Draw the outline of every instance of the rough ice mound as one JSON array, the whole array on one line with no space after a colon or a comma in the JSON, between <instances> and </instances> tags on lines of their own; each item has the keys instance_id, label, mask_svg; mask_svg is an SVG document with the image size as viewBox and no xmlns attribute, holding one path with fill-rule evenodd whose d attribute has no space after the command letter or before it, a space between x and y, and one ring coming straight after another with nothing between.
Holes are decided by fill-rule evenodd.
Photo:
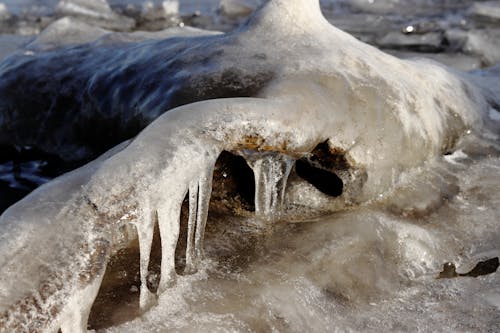
<instances>
[{"instance_id":1,"label":"rough ice mound","mask_svg":"<svg viewBox=\"0 0 500 333\"><path fill-rule=\"evenodd\" d=\"M215 162L224 151L243 156L255 174L255 211L262 220L305 220L322 213L369 205L388 207L388 211L362 207L354 220L351 215L326 233L323 225L309 231L318 238L326 237L329 247L316 248L315 238L308 242L312 247L295 246L313 263L307 275L289 272L285 285L298 294L292 296L299 302L302 291L318 297L320 310L328 313L324 292L336 299L359 299L377 291L388 291L437 272L443 263L459 257L456 268L465 270L482 255L498 256L498 222L488 216L489 237L484 226L470 232L467 221L459 219L452 228L467 230L476 247L461 251L459 241L449 240L445 234L462 239L446 225L428 227L399 220L405 216L420 216L457 195L456 185L466 164L458 156L456 168L443 157L461 149L471 155L498 154L499 125L494 113L499 104L498 85L483 86L477 76L460 74L429 61L401 61L359 41L330 25L321 14L318 1L298 0L272 0L257 11L247 24L230 34L148 40L134 44L102 38L87 44L59 48L11 57L0 64L0 118L0 141L37 142L64 155L76 149L72 159L92 156L92 140L85 136L92 125L114 124L92 135L108 136L110 144L153 122L130 142L126 142L87 165L46 184L0 216L0 330L5 331L86 331L88 316L110 256L138 237L140 252L140 305L145 311L156 302L147 280L155 223L161 235L161 268L158 289L160 308L181 289L173 286L177 277L175 259L183 200L188 197L188 216L185 273L195 272L204 258L204 243ZM270 289L258 305L289 321L284 324L298 331L310 327L329 329L335 326L330 317L309 317L300 322L302 307L279 305L287 290L283 287ZM365 274L341 261L330 264L334 256L359 258L361 265L378 269L380 274ZM25 130L42 121L54 134L45 138ZM330 193L313 179L315 173L330 179L337 191ZM387 260L392 266L386 271L380 270ZM228 329L243 329L227 321ZM316 268L327 275L314 274ZM32 110L41 110L34 118ZM33 76L18 75L33 72Z\"/></svg>"}]
</instances>

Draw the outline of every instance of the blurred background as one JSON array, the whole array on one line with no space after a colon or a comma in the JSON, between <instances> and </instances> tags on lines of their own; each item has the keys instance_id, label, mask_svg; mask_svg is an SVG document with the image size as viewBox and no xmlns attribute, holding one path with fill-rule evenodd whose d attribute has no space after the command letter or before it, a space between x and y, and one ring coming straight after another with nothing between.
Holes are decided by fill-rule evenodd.
<instances>
[{"instance_id":1,"label":"blurred background","mask_svg":"<svg viewBox=\"0 0 500 333\"><path fill-rule=\"evenodd\" d=\"M469 70L494 64L500 59L500 1L444 0L322 0L321 4L325 15L334 25L356 36L357 38L403 57L421 55L433 58L460 69ZM178 25L187 25L210 30L229 31L243 21L265 0L107 0L23 0L2 0L0 4L0 32L2 36L2 49L16 46L25 42L31 37L39 33L54 20L66 16L77 17L82 20L91 20L94 24L111 30L120 31L142 30L155 31Z\"/></svg>"}]
</instances>

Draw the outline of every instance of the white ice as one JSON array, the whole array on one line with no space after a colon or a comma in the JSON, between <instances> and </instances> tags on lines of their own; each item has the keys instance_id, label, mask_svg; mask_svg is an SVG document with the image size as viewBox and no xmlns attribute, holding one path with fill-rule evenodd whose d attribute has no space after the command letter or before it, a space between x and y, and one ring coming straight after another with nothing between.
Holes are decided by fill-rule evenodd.
<instances>
[{"instance_id":1,"label":"white ice","mask_svg":"<svg viewBox=\"0 0 500 333\"><path fill-rule=\"evenodd\" d=\"M345 185L347 193L356 185L356 202L349 202L349 207L370 204L391 206L402 185L442 197L448 179L441 170L444 154L454 150L467 133L482 142L492 127L485 125L492 105L483 88L469 81L466 76L429 61L402 61L363 43L330 25L321 14L318 0L272 0L257 12L246 26L233 33L238 44L226 48L220 64L243 51L265 54L268 62L275 65L275 76L257 97L216 99L186 105L169 111L155 121L134 139L88 165L45 185L4 213L0 218L0 304L0 322L6 329L47 330L58 325L66 332L82 331L109 254L126 245L134 235L122 235L122 225L129 223L136 226L140 245L141 305L145 310L156 301L145 285L154 225L158 223L162 245L161 274L158 291L161 303L151 316L160 313L176 292L175 251L179 234L181 205L187 195L189 199L187 273L196 270L202 260L213 169L217 158L223 150L249 156L247 150L255 151L247 159L256 175L256 212L264 216L280 216L286 204L287 180L295 159L307 156L319 144L328 140L329 147L344 151L349 164L366 172L363 180L350 179ZM326 315L332 311L353 317L337 299L354 300L403 287L398 297L408 300L413 289L407 286L438 272L439 266L458 257L457 268L465 267L482 253L498 253L498 245L492 245L499 232L494 192L488 218L482 226L467 212L451 224L429 226L405 220L402 216L359 206L359 212L326 219L290 241L305 242L294 247L308 260L296 262L296 272L284 257L294 255L293 251L281 254L282 261L270 259L258 269L264 275L246 277L259 280L257 291L265 291L256 303L273 325L264 328L301 331L309 326L327 330L335 328L335 319ZM211 324L229 329L246 329L242 317L217 317ZM442 183L429 184L428 170L433 170ZM38 296L47 279L51 288L48 296ZM460 239L475 243L460 254ZM339 211L347 207L346 198L342 196L336 200ZM478 228L462 239L459 231L471 231L469 222ZM211 315L191 324L195 327L215 318ZM278 275L282 270L289 276L280 286ZM18 302L27 302L33 312L23 311ZM370 328L354 322L345 329ZM413 181L412 174L425 176L423 182ZM484 283L488 288L495 283L496 275ZM179 320L191 320L192 313L186 312ZM398 307L392 300L381 309ZM494 158L485 168L498 168ZM267 275L271 284L261 288ZM329 305L326 301L330 296L337 300ZM471 184L461 178L472 194ZM290 289L292 302L285 302ZM70 294L82 298L67 299ZM453 170L453 163L444 167ZM314 274L315 269L326 274Z\"/></svg>"}]
</instances>

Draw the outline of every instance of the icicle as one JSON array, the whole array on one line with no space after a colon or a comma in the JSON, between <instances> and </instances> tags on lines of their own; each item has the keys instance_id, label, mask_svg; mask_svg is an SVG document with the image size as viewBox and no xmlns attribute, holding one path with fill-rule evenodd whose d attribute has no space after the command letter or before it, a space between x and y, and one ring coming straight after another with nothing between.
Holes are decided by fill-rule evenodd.
<instances>
[{"instance_id":1,"label":"icicle","mask_svg":"<svg viewBox=\"0 0 500 333\"><path fill-rule=\"evenodd\" d=\"M199 182L194 182L196 183L190 185L189 192L189 211L188 228L187 237L186 256L186 260L185 273L187 274L194 273L195 271L194 254L195 256L194 243L194 237L196 226L197 213L199 189Z\"/></svg>"},{"instance_id":2,"label":"icicle","mask_svg":"<svg viewBox=\"0 0 500 333\"><path fill-rule=\"evenodd\" d=\"M201 260L203 256L203 243L206 224L208 215L209 205L211 195L212 187L212 180L214 167L212 164L212 167L201 175L200 180L199 193L198 200L197 225L195 239L195 256L197 260Z\"/></svg>"},{"instance_id":3,"label":"icicle","mask_svg":"<svg viewBox=\"0 0 500 333\"><path fill-rule=\"evenodd\" d=\"M196 266L203 256L203 241L205 228L208 215L209 204L211 193L213 172L215 160L206 170L202 172L198 180L189 184L189 213L187 243L186 254L186 272L189 273L196 271ZM176 274L175 267L175 251L179 234L180 224L180 210L185 193L176 200L171 200L157 211L162 247L161 275L158 293L162 293L166 289L175 281Z\"/></svg>"},{"instance_id":4,"label":"icicle","mask_svg":"<svg viewBox=\"0 0 500 333\"><path fill-rule=\"evenodd\" d=\"M188 230L186 256L186 264L185 273L191 273L196 271L196 266L203 257L203 243L204 235L208 214L209 205L212 188L213 166L201 175L197 183L190 186L189 205L189 213Z\"/></svg>"},{"instance_id":5,"label":"icicle","mask_svg":"<svg viewBox=\"0 0 500 333\"><path fill-rule=\"evenodd\" d=\"M255 211L257 216L270 220L279 217L282 211L287 181L294 162L293 158L287 155L272 152L263 154L259 153L246 151L242 153L253 170L255 178Z\"/></svg>"},{"instance_id":6,"label":"icicle","mask_svg":"<svg viewBox=\"0 0 500 333\"><path fill-rule=\"evenodd\" d=\"M139 302L141 310L146 310L154 303L155 297L149 290L147 286L147 280L151 249L154 230L155 220L156 220L155 211L150 209L149 205L145 204L142 208L143 213L140 220L135 223L137 230L139 243L140 257L140 279L141 283L140 290L140 298Z\"/></svg>"},{"instance_id":7,"label":"icicle","mask_svg":"<svg viewBox=\"0 0 500 333\"><path fill-rule=\"evenodd\" d=\"M161 240L162 255L161 260L161 275L157 293L160 294L162 293L175 282L177 274L175 268L175 252L179 235L180 227L180 215L182 203L188 189L179 196L178 198L169 198L164 205L157 208L158 223Z\"/></svg>"}]
</instances>

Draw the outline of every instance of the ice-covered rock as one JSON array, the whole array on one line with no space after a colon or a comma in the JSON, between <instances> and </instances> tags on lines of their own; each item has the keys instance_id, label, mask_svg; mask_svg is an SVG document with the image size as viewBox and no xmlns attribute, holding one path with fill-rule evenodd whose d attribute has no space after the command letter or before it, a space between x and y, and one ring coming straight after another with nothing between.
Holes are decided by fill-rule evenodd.
<instances>
[{"instance_id":1,"label":"ice-covered rock","mask_svg":"<svg viewBox=\"0 0 500 333\"><path fill-rule=\"evenodd\" d=\"M470 9L469 14L472 18L481 22L493 23L500 24L500 3L497 1L476 1Z\"/></svg>"},{"instance_id":2,"label":"ice-covered rock","mask_svg":"<svg viewBox=\"0 0 500 333\"><path fill-rule=\"evenodd\" d=\"M11 15L8 10L4 3L0 3L0 21L9 19L11 16Z\"/></svg>"},{"instance_id":3,"label":"ice-covered rock","mask_svg":"<svg viewBox=\"0 0 500 333\"><path fill-rule=\"evenodd\" d=\"M96 24L104 28L115 30L127 31L134 27L135 23L133 19L121 16L113 12L106 0L60 0L56 9L56 13L60 16L73 16L85 18L86 21Z\"/></svg>"},{"instance_id":4,"label":"ice-covered rock","mask_svg":"<svg viewBox=\"0 0 500 333\"><path fill-rule=\"evenodd\" d=\"M221 0L219 5L221 12L225 15L232 17L243 16L247 16L251 14L255 10L259 4L256 0Z\"/></svg>"},{"instance_id":5,"label":"ice-covered rock","mask_svg":"<svg viewBox=\"0 0 500 333\"><path fill-rule=\"evenodd\" d=\"M386 13L392 11L400 5L401 0L348 0L344 2L353 8L361 11L379 13Z\"/></svg>"},{"instance_id":6,"label":"ice-covered rock","mask_svg":"<svg viewBox=\"0 0 500 333\"><path fill-rule=\"evenodd\" d=\"M72 17L64 17L52 23L38 35L34 41L29 44L28 49L40 51L58 48L67 45L74 45L91 42L111 32L102 28L90 25Z\"/></svg>"},{"instance_id":7,"label":"ice-covered rock","mask_svg":"<svg viewBox=\"0 0 500 333\"><path fill-rule=\"evenodd\" d=\"M179 2L175 0L171 0L167 1L164 1L158 4L156 4L150 1L146 2L142 5L142 16L144 19L155 20L153 19L164 18L170 16L179 14Z\"/></svg>"},{"instance_id":8,"label":"ice-covered rock","mask_svg":"<svg viewBox=\"0 0 500 333\"><path fill-rule=\"evenodd\" d=\"M486 65L493 65L500 61L500 29L495 30L472 30L467 33L467 40L463 48L464 52L480 55L482 59Z\"/></svg>"},{"instance_id":9,"label":"ice-covered rock","mask_svg":"<svg viewBox=\"0 0 500 333\"><path fill-rule=\"evenodd\" d=\"M453 50L461 50L465 53L471 54L479 56L486 66L490 66L500 61L500 49L499 45L500 37L500 29L488 29L474 30L474 29L467 31L459 29L451 29L446 32L445 36L450 45Z\"/></svg>"},{"instance_id":10,"label":"ice-covered rock","mask_svg":"<svg viewBox=\"0 0 500 333\"><path fill-rule=\"evenodd\" d=\"M147 1L143 3L137 13L131 15L135 17L138 26L140 30L158 30L173 26L179 25L180 22L179 17L179 2L175 0L168 0L170 1L156 2Z\"/></svg>"},{"instance_id":11,"label":"ice-covered rock","mask_svg":"<svg viewBox=\"0 0 500 333\"><path fill-rule=\"evenodd\" d=\"M409 49L427 51L438 51L443 49L443 35L438 32L431 32L423 34L415 34L411 33L407 34L399 32L390 32L381 38L376 41L377 45L383 48L404 49Z\"/></svg>"},{"instance_id":12,"label":"ice-covered rock","mask_svg":"<svg viewBox=\"0 0 500 333\"><path fill-rule=\"evenodd\" d=\"M413 0L340 0L336 1L357 11L378 14L394 13L395 14L413 14L429 10L429 8L441 6L446 3L446 0L423 0L419 1Z\"/></svg>"},{"instance_id":13,"label":"ice-covered rock","mask_svg":"<svg viewBox=\"0 0 500 333\"><path fill-rule=\"evenodd\" d=\"M87 318L111 253L127 246L133 236L126 227L135 226L140 249L140 306L146 310L155 300L146 283L154 228L157 222L161 238L161 268L158 294L162 294L176 280L175 252L180 231L181 208L186 197L189 205L186 247L186 272L194 271L203 258L203 244L215 164L223 150L245 157L254 171L256 212L262 217L279 218L311 218L310 210L336 211L378 201L403 214L415 215L458 192L449 182L458 181L440 168L450 154L467 147L467 138L473 137L493 151L498 151L500 124L490 114L500 103L498 79L492 70L488 86L477 83L483 73L464 74L427 60L400 60L362 42L330 25L321 14L318 0L272 0L256 12L244 26L229 34L151 40L135 43L97 41L93 43L9 58L0 65L0 140L34 141L46 148L74 156L92 156L93 145L133 136L141 127L153 122L131 141L127 141L87 165L46 184L0 216L0 327L5 331L57 330L60 326L64 333L85 331ZM443 250L423 227L403 227L389 218L379 218L380 228L368 234L374 242L391 230L390 239L400 247L393 255L404 263L406 276L424 276L439 263L434 258ZM292 174L295 200L287 200L287 189ZM421 189L425 201L412 201L414 190ZM42 123L47 127L37 133L27 131ZM313 200L319 191L325 192L329 199ZM338 281L349 287L349 272ZM404 200L391 199L391 194L399 192ZM383 263L382 254L370 259ZM310 202L299 200L305 192ZM318 284L331 288L323 279ZM49 128L51 137L42 138ZM327 267L321 259L319 270ZM307 186L296 185L310 179Z\"/></svg>"}]
</instances>

